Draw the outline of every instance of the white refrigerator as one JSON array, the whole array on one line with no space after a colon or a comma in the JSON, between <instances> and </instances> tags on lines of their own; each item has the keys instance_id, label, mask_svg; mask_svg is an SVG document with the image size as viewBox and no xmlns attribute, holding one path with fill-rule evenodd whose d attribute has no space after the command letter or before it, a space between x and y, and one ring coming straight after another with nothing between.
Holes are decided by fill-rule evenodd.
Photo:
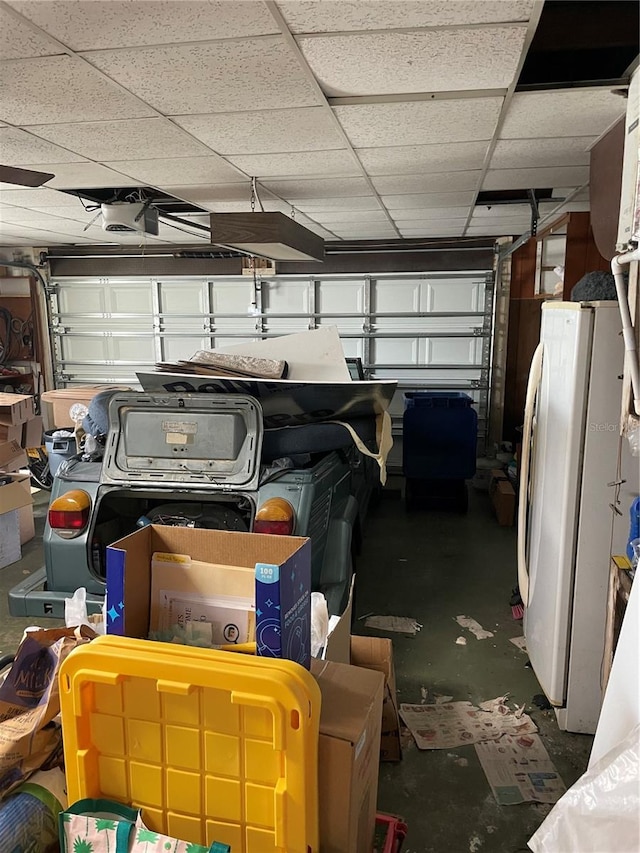
<instances>
[{"instance_id":1,"label":"white refrigerator","mask_svg":"<svg viewBox=\"0 0 640 853\"><path fill-rule=\"evenodd\" d=\"M532 668L555 711L560 729L576 732L594 733L602 702L601 681L612 529L614 486L617 468L624 350L617 302L574 303L549 301L542 306L541 341L533 359L528 388L521 472L518 535L518 573L521 594L525 605L524 632Z\"/></svg>"}]
</instances>

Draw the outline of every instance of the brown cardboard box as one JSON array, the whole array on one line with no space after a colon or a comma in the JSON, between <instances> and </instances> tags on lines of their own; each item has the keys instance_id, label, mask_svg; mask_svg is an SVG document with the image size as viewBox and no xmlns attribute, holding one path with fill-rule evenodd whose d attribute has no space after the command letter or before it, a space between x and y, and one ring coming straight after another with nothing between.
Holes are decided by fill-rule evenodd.
<instances>
[{"instance_id":1,"label":"brown cardboard box","mask_svg":"<svg viewBox=\"0 0 640 853\"><path fill-rule=\"evenodd\" d=\"M7 472L12 472L17 471L21 468L27 467L28 463L27 455L18 441L10 441L0 443L0 471Z\"/></svg>"},{"instance_id":2,"label":"brown cardboard box","mask_svg":"<svg viewBox=\"0 0 640 853\"><path fill-rule=\"evenodd\" d=\"M8 393L0 393L0 423L7 425L15 425L26 421L34 416L34 400L33 396Z\"/></svg>"},{"instance_id":3,"label":"brown cardboard box","mask_svg":"<svg viewBox=\"0 0 640 853\"><path fill-rule=\"evenodd\" d=\"M311 671L320 686L322 695L318 763L318 776L320 831L320 848L323 853L371 853L375 828L378 779L378 762L384 682L383 675L372 670L324 661L312 660Z\"/></svg>"},{"instance_id":4,"label":"brown cardboard box","mask_svg":"<svg viewBox=\"0 0 640 853\"><path fill-rule=\"evenodd\" d=\"M513 487L510 481L501 469L493 469L491 473L491 479L489 492L492 503L498 522L501 526L513 526L515 519L516 495Z\"/></svg>"},{"instance_id":5,"label":"brown cardboard box","mask_svg":"<svg viewBox=\"0 0 640 853\"><path fill-rule=\"evenodd\" d=\"M40 447L43 442L43 420L42 416L35 416L23 424L22 445L25 448L29 448Z\"/></svg>"},{"instance_id":6,"label":"brown cardboard box","mask_svg":"<svg viewBox=\"0 0 640 853\"><path fill-rule=\"evenodd\" d=\"M23 545L35 537L35 528L32 501L30 477L28 473L15 473L10 475L12 481L9 485L0 487L0 514L10 511L17 510L20 536L20 544Z\"/></svg>"},{"instance_id":7,"label":"brown cardboard box","mask_svg":"<svg viewBox=\"0 0 640 853\"><path fill-rule=\"evenodd\" d=\"M353 599L353 594L355 582L355 574L352 578L349 597L346 607L335 626L328 636L325 646L321 655L321 659L338 663L349 664L351 661L351 652L350 648L351 634Z\"/></svg>"},{"instance_id":8,"label":"brown cardboard box","mask_svg":"<svg viewBox=\"0 0 640 853\"><path fill-rule=\"evenodd\" d=\"M382 715L382 723L380 749L380 761L399 761L402 757L400 734L400 723L397 698L395 673L393 661L393 650L392 641L386 638L351 636L351 665L370 669L384 673L385 681Z\"/></svg>"},{"instance_id":9,"label":"brown cardboard box","mask_svg":"<svg viewBox=\"0 0 640 853\"><path fill-rule=\"evenodd\" d=\"M12 425L4 424L0 422L0 442L13 441L21 442L23 431L23 423Z\"/></svg>"},{"instance_id":10,"label":"brown cardboard box","mask_svg":"<svg viewBox=\"0 0 640 853\"><path fill-rule=\"evenodd\" d=\"M44 392L41 396L41 403L43 407L43 415L45 412L48 428L73 428L75 425L70 416L70 409L76 403L80 403L88 407L94 396L103 390L131 390L126 386L104 385L96 385L94 386L72 386L68 388L58 389Z\"/></svg>"}]
</instances>

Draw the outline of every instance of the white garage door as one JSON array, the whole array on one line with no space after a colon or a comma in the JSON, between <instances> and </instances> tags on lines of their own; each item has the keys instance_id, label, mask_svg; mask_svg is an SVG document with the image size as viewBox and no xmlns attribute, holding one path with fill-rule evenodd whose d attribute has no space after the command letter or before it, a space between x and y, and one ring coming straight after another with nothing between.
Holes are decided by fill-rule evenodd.
<instances>
[{"instance_id":1,"label":"white garage door","mask_svg":"<svg viewBox=\"0 0 640 853\"><path fill-rule=\"evenodd\" d=\"M493 279L490 271L410 274L310 276L277 276L260 280L257 290L251 277L81 278L56 278L50 285L57 387L100 382L136 384L136 371L151 369L156 362L189 358L196 350L295 332L330 324L338 326L346 356L361 358L367 377L399 379L399 390L392 404L395 437L400 440L404 391L412 389L464 390L472 396L479 415L480 441L484 438L488 406L493 308ZM398 440L391 462L398 466L402 449Z\"/></svg>"}]
</instances>

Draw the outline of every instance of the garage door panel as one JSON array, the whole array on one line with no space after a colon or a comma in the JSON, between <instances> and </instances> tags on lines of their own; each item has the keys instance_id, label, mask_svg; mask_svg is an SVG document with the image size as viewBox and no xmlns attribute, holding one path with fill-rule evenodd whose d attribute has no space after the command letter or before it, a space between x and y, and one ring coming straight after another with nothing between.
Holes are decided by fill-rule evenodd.
<instances>
[{"instance_id":1,"label":"garage door panel","mask_svg":"<svg viewBox=\"0 0 640 853\"><path fill-rule=\"evenodd\" d=\"M202 321L209 312L208 295L207 285L200 282L192 283L185 281L177 282L159 282L159 307L163 317L163 324L167 327L183 326L192 327L198 325L202 326ZM174 316L174 315L194 315L190 317Z\"/></svg>"},{"instance_id":2,"label":"garage door panel","mask_svg":"<svg viewBox=\"0 0 640 853\"><path fill-rule=\"evenodd\" d=\"M380 279L375 281L372 296L374 311L383 313L396 312L414 312L420 310L420 296L423 282L408 280Z\"/></svg>"},{"instance_id":3,"label":"garage door panel","mask_svg":"<svg viewBox=\"0 0 640 853\"><path fill-rule=\"evenodd\" d=\"M113 313L129 313L142 314L151 317L153 314L153 300L151 282L138 285L127 284L123 285L112 284L110 288L110 308Z\"/></svg>"},{"instance_id":4,"label":"garage door panel","mask_svg":"<svg viewBox=\"0 0 640 853\"><path fill-rule=\"evenodd\" d=\"M108 285L92 284L94 285L66 286L60 288L57 295L58 309L61 314L103 313L110 313L110 298Z\"/></svg>"},{"instance_id":5,"label":"garage door panel","mask_svg":"<svg viewBox=\"0 0 640 853\"><path fill-rule=\"evenodd\" d=\"M423 294L423 300L420 308L425 311L442 312L463 312L468 311L477 312L482 310L482 297L484 293L484 281L453 278L429 282Z\"/></svg>"},{"instance_id":6,"label":"garage door panel","mask_svg":"<svg viewBox=\"0 0 640 853\"><path fill-rule=\"evenodd\" d=\"M449 365L458 363L473 365L477 363L477 352L476 341L467 339L460 339L435 338L427 340L426 362L430 364L444 364Z\"/></svg>"},{"instance_id":7,"label":"garage door panel","mask_svg":"<svg viewBox=\"0 0 640 853\"><path fill-rule=\"evenodd\" d=\"M211 338L182 336L177 337L169 336L164 336L162 342L163 360L172 362L180 360L189 360L198 350L211 349Z\"/></svg>"},{"instance_id":8,"label":"garage door panel","mask_svg":"<svg viewBox=\"0 0 640 853\"><path fill-rule=\"evenodd\" d=\"M380 339L372 341L372 364L417 364L419 357L419 344L418 339L406 338L408 339Z\"/></svg>"},{"instance_id":9,"label":"garage door panel","mask_svg":"<svg viewBox=\"0 0 640 853\"><path fill-rule=\"evenodd\" d=\"M362 313L364 309L365 295L365 283L363 279L323 280L318 283L317 310L319 314L327 314ZM337 317L318 318L322 324L331 324L339 322Z\"/></svg>"},{"instance_id":10,"label":"garage door panel","mask_svg":"<svg viewBox=\"0 0 640 853\"><path fill-rule=\"evenodd\" d=\"M249 308L253 301L253 281L243 279L239 281L215 281L210 284L210 291L211 311L214 315L223 314L247 314Z\"/></svg>"}]
</instances>

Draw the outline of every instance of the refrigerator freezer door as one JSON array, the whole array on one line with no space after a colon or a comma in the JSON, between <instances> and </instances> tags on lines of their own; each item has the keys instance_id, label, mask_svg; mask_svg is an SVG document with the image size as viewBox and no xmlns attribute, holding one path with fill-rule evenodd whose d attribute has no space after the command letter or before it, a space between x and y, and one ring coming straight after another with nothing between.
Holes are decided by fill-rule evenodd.
<instances>
[{"instance_id":1,"label":"refrigerator freezer door","mask_svg":"<svg viewBox=\"0 0 640 853\"><path fill-rule=\"evenodd\" d=\"M593 308L579 303L550 303L543 305L541 335L543 347L543 364L533 428L529 492L530 504L527 541L529 578L528 606L525 611L524 630L532 666L549 701L556 706L562 706L566 698L569 635L573 594L573 572L576 544L577 518L585 424L585 412L593 321Z\"/></svg>"}]
</instances>

